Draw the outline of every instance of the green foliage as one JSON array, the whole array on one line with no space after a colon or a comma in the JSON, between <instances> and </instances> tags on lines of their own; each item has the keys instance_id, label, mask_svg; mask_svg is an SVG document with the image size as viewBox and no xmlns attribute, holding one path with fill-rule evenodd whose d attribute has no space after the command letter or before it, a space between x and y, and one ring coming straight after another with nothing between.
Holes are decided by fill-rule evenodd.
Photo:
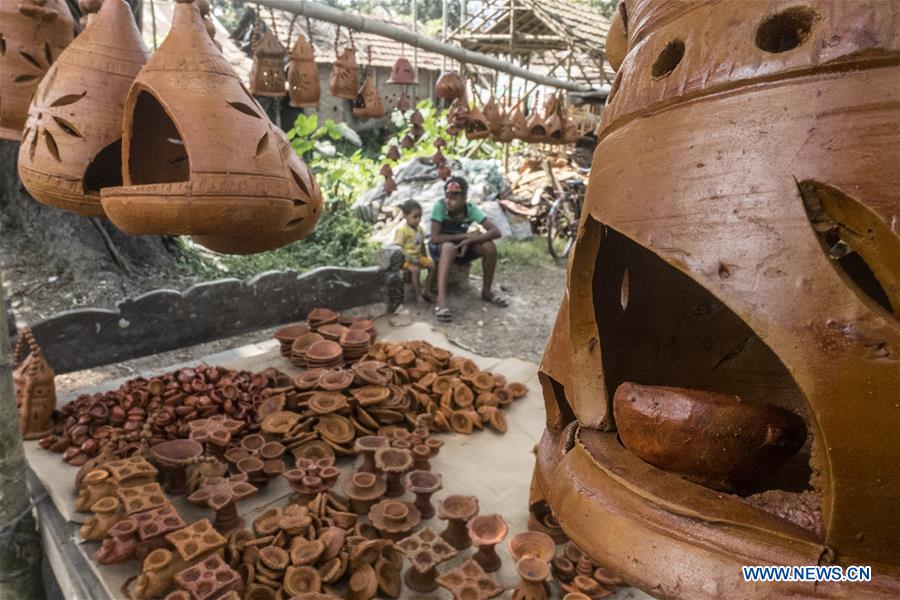
<instances>
[{"instance_id":1,"label":"green foliage","mask_svg":"<svg viewBox=\"0 0 900 600\"><path fill-rule=\"evenodd\" d=\"M498 253L498 261L501 266L507 264L514 265L518 267L536 267L551 268L555 266L555 261L548 251L546 236L533 236L524 240L501 239L496 242ZM477 261L472 264L471 270L472 274L481 275L481 261Z\"/></svg>"}]
</instances>

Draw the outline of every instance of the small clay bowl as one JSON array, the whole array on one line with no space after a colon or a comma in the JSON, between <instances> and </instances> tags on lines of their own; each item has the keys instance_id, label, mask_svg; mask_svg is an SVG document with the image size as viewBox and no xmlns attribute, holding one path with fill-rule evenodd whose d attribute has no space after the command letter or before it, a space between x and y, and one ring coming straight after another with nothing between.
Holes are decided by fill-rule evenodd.
<instances>
[{"instance_id":1,"label":"small clay bowl","mask_svg":"<svg viewBox=\"0 0 900 600\"><path fill-rule=\"evenodd\" d=\"M339 344L332 341L324 340L315 342L306 347L304 354L308 362L323 363L329 363L339 359L342 355L342 350Z\"/></svg>"},{"instance_id":2,"label":"small clay bowl","mask_svg":"<svg viewBox=\"0 0 900 600\"><path fill-rule=\"evenodd\" d=\"M543 532L526 531L513 536L508 543L508 550L511 557L516 564L521 559L527 557L536 557L546 562L551 561L555 555L556 545L552 538Z\"/></svg>"}]
</instances>

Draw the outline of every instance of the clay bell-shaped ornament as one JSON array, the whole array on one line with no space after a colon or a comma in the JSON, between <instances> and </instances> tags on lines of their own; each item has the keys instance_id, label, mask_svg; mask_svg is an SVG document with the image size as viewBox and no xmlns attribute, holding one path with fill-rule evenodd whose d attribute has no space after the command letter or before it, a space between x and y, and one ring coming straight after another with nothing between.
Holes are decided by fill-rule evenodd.
<instances>
[{"instance_id":1,"label":"clay bell-shaped ornament","mask_svg":"<svg viewBox=\"0 0 900 600\"><path fill-rule=\"evenodd\" d=\"M270 29L266 29L262 34L253 49L253 60L250 75L250 89L255 96L280 97L285 95L284 62L286 51L276 36Z\"/></svg>"},{"instance_id":2,"label":"clay bell-shaped ornament","mask_svg":"<svg viewBox=\"0 0 900 600\"><path fill-rule=\"evenodd\" d=\"M526 125L527 130L526 141L533 143L543 143L547 141L547 132L545 122L538 110L534 110L527 120Z\"/></svg>"},{"instance_id":3,"label":"clay bell-shaped ornament","mask_svg":"<svg viewBox=\"0 0 900 600\"><path fill-rule=\"evenodd\" d=\"M385 112L383 104L372 75L371 70L369 70L363 84L357 92L353 113L354 117L362 119L375 118L380 118L384 116Z\"/></svg>"},{"instance_id":4,"label":"clay bell-shaped ornament","mask_svg":"<svg viewBox=\"0 0 900 600\"><path fill-rule=\"evenodd\" d=\"M513 127L510 117L511 115L507 112L501 112L499 123L495 130L491 134L494 141L507 144L511 142L515 139Z\"/></svg>"},{"instance_id":5,"label":"clay bell-shaped ornament","mask_svg":"<svg viewBox=\"0 0 900 600\"><path fill-rule=\"evenodd\" d=\"M348 46L342 52L333 65L329 82L329 93L333 96L353 100L355 101L358 89L359 68L356 59L355 50L352 46Z\"/></svg>"},{"instance_id":6,"label":"clay bell-shaped ornament","mask_svg":"<svg viewBox=\"0 0 900 600\"><path fill-rule=\"evenodd\" d=\"M466 137L471 140L487 139L490 135L489 125L482 111L473 106L469 111L465 127Z\"/></svg>"},{"instance_id":7,"label":"clay bell-shaped ornament","mask_svg":"<svg viewBox=\"0 0 900 600\"><path fill-rule=\"evenodd\" d=\"M387 83L393 85L416 85L415 73L413 68L409 61L404 57L400 57L396 61L393 66Z\"/></svg>"},{"instance_id":8,"label":"clay bell-shaped ornament","mask_svg":"<svg viewBox=\"0 0 900 600\"><path fill-rule=\"evenodd\" d=\"M503 113L492 95L482 108L482 113L488 125L489 132L493 135L500 129L502 125Z\"/></svg>"},{"instance_id":9,"label":"clay bell-shaped ornament","mask_svg":"<svg viewBox=\"0 0 900 600\"><path fill-rule=\"evenodd\" d=\"M196 4L179 1L175 6L170 33L137 76L125 104L123 122L123 186L102 189L100 198L106 213L116 226L128 234L191 235L200 243L218 252L247 254L276 248L304 237L313 229L321 211L322 199L318 186L304 163L292 151L283 133L268 120L265 113L236 75L207 32Z\"/></svg>"},{"instance_id":10,"label":"clay bell-shaped ornament","mask_svg":"<svg viewBox=\"0 0 900 600\"><path fill-rule=\"evenodd\" d=\"M98 14L90 14L87 27L62 53L39 85L31 104L19 152L18 169L21 180L30 194L41 202L85 216L104 217L99 191L105 187L121 185L121 143L123 107L131 85L149 56L128 4L122 0L105 0Z\"/></svg>"},{"instance_id":11,"label":"clay bell-shaped ornament","mask_svg":"<svg viewBox=\"0 0 900 600\"><path fill-rule=\"evenodd\" d=\"M448 99L455 99L462 98L465 94L465 83L458 73L451 71L447 71L442 74L436 84L435 91L437 98Z\"/></svg>"},{"instance_id":12,"label":"clay bell-shaped ornament","mask_svg":"<svg viewBox=\"0 0 900 600\"><path fill-rule=\"evenodd\" d=\"M24 439L39 439L51 433L53 425L51 417L56 405L55 373L46 360L30 329L25 329L21 334L17 343L14 357L16 364L13 373L13 378L18 410L20 430Z\"/></svg>"},{"instance_id":13,"label":"clay bell-shaped ornament","mask_svg":"<svg viewBox=\"0 0 900 600\"><path fill-rule=\"evenodd\" d=\"M307 39L300 33L291 52L288 70L288 91L291 106L299 108L314 107L318 105L320 97L320 87L319 72L315 62L315 52L313 47Z\"/></svg>"},{"instance_id":14,"label":"clay bell-shaped ornament","mask_svg":"<svg viewBox=\"0 0 900 600\"><path fill-rule=\"evenodd\" d=\"M47 70L73 38L74 30L74 21L65 0L0 0L0 139L20 140L27 117L30 103L37 87Z\"/></svg>"},{"instance_id":15,"label":"clay bell-shaped ornament","mask_svg":"<svg viewBox=\"0 0 900 600\"><path fill-rule=\"evenodd\" d=\"M509 114L508 118L512 133L513 139L519 139L524 141L528 141L528 128L526 119L520 107L516 106Z\"/></svg>"}]
</instances>

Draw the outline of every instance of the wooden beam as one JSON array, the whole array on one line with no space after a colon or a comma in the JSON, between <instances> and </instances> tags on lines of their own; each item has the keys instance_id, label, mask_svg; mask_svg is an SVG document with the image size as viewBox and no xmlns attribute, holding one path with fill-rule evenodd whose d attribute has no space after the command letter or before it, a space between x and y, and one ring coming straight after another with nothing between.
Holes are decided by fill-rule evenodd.
<instances>
[{"instance_id":1,"label":"wooden beam","mask_svg":"<svg viewBox=\"0 0 900 600\"><path fill-rule=\"evenodd\" d=\"M418 34L406 29L398 27L361 15L353 14L308 0L257 0L259 5L274 8L343 26L357 31L370 33L391 39L454 59L463 63L468 63L503 72L516 77L550 87L574 91L590 91L590 86L580 83L556 79L533 73L525 69L488 55L477 53Z\"/></svg>"}]
</instances>

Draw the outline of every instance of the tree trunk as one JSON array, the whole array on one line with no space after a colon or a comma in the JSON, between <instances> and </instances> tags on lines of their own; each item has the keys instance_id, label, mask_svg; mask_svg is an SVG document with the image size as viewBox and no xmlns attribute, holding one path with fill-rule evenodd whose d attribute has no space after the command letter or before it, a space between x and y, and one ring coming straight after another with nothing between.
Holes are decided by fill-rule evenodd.
<instances>
[{"instance_id":1,"label":"tree trunk","mask_svg":"<svg viewBox=\"0 0 900 600\"><path fill-rule=\"evenodd\" d=\"M119 231L108 220L88 218L42 204L32 199L20 181L17 171L18 142L0 140L0 235L25 234L36 251L64 266L76 280L95 277L102 271L116 272L129 271L137 267L144 268L171 267L175 259L174 244L167 238L155 236L129 236Z\"/></svg>"}]
</instances>

